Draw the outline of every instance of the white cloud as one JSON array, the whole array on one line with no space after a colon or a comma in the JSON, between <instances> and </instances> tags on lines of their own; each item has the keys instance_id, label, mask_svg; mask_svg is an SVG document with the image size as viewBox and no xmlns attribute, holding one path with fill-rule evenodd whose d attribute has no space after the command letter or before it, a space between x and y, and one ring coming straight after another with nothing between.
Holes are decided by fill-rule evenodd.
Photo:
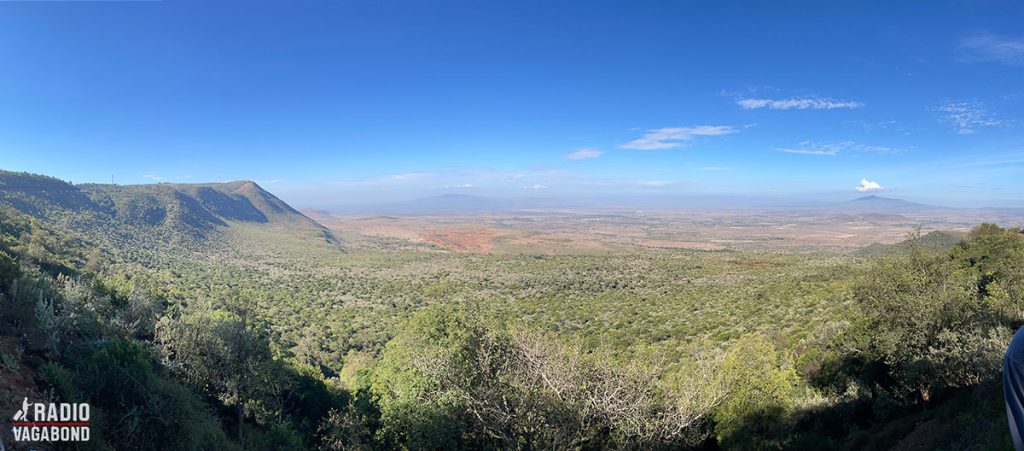
<instances>
[{"instance_id":1,"label":"white cloud","mask_svg":"<svg viewBox=\"0 0 1024 451\"><path fill-rule=\"evenodd\" d=\"M980 61L985 62L998 62L1010 65L1024 65L1024 37L1006 37L983 33L963 39L957 49L961 61L970 62Z\"/></svg>"},{"instance_id":2,"label":"white cloud","mask_svg":"<svg viewBox=\"0 0 1024 451\"><path fill-rule=\"evenodd\" d=\"M804 155L827 156L836 156L839 151L834 149L830 150L812 149L800 149L780 148L776 148L777 151L787 153Z\"/></svg>"},{"instance_id":3,"label":"white cloud","mask_svg":"<svg viewBox=\"0 0 1024 451\"><path fill-rule=\"evenodd\" d=\"M684 146L686 141L698 136L716 136L729 134L737 132L735 128L728 126L714 126L703 125L692 127L673 127L648 130L642 137L621 145L620 148L639 150L654 150L676 148Z\"/></svg>"},{"instance_id":4,"label":"white cloud","mask_svg":"<svg viewBox=\"0 0 1024 451\"><path fill-rule=\"evenodd\" d=\"M941 121L954 125L958 134L974 134L979 128L1003 125L1005 121L997 119L995 115L987 111L983 105L979 102L973 101L952 101L942 105L937 109L944 114Z\"/></svg>"},{"instance_id":5,"label":"white cloud","mask_svg":"<svg viewBox=\"0 0 1024 451\"><path fill-rule=\"evenodd\" d=\"M859 192L869 192L882 191L883 187L878 183L874 181L870 181L866 178L862 178L860 182L860 186L853 188Z\"/></svg>"},{"instance_id":6,"label":"white cloud","mask_svg":"<svg viewBox=\"0 0 1024 451\"><path fill-rule=\"evenodd\" d=\"M864 152L879 153L892 153L899 152L901 150L890 147L884 146L866 145L857 144L852 149Z\"/></svg>"},{"instance_id":7,"label":"white cloud","mask_svg":"<svg viewBox=\"0 0 1024 451\"><path fill-rule=\"evenodd\" d=\"M776 148L777 151L786 153L807 155L826 156L835 156L844 151L850 151L876 153L893 153L900 152L900 149L884 146L859 144L853 141L849 141L818 143L814 143L807 141L801 142L796 148Z\"/></svg>"},{"instance_id":8,"label":"white cloud","mask_svg":"<svg viewBox=\"0 0 1024 451\"><path fill-rule=\"evenodd\" d=\"M145 174L141 175L141 177L155 181L161 181L165 180L165 178L153 173L147 173L149 174Z\"/></svg>"},{"instance_id":9,"label":"white cloud","mask_svg":"<svg viewBox=\"0 0 1024 451\"><path fill-rule=\"evenodd\" d=\"M854 109L863 107L864 103L853 101L837 100L829 98L819 97L802 97L798 98L777 99L755 98L738 99L735 103L744 109L756 109L765 108L781 110L798 109L824 109L828 110L835 109Z\"/></svg>"},{"instance_id":10,"label":"white cloud","mask_svg":"<svg viewBox=\"0 0 1024 451\"><path fill-rule=\"evenodd\" d=\"M526 188L534 190L540 190L545 189L548 187L546 185L539 183L538 183Z\"/></svg>"},{"instance_id":11,"label":"white cloud","mask_svg":"<svg viewBox=\"0 0 1024 451\"><path fill-rule=\"evenodd\" d=\"M580 160L598 158L602 156L603 152L595 148L580 148L565 155L565 158L571 160Z\"/></svg>"},{"instance_id":12,"label":"white cloud","mask_svg":"<svg viewBox=\"0 0 1024 451\"><path fill-rule=\"evenodd\" d=\"M473 188L474 186L473 184L465 183L461 184L451 185L446 185L442 187L445 189L464 189Z\"/></svg>"}]
</instances>

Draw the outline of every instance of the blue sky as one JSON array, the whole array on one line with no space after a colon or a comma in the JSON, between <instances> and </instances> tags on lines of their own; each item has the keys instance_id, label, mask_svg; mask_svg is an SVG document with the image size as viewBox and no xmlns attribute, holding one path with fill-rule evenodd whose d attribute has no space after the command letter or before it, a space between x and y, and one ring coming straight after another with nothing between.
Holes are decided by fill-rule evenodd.
<instances>
[{"instance_id":1,"label":"blue sky","mask_svg":"<svg viewBox=\"0 0 1024 451\"><path fill-rule=\"evenodd\" d=\"M850 3L800 2L409 1L167 2L0 2L0 168L48 174L76 182L195 182L252 179L298 206L342 205L406 199L449 192L494 196L589 197L721 194L808 199L843 199L871 193L951 205L1024 205L1024 3L991 1Z\"/></svg>"}]
</instances>

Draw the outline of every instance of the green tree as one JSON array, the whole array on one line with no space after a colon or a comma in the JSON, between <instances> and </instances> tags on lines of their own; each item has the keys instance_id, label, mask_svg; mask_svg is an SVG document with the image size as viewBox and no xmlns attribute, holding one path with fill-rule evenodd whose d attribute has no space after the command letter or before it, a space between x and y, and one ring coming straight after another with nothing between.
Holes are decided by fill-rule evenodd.
<instances>
[{"instance_id":1,"label":"green tree","mask_svg":"<svg viewBox=\"0 0 1024 451\"><path fill-rule=\"evenodd\" d=\"M989 297L995 312L1014 322L1024 320L1024 233L1013 229L1004 229L992 224L984 224L972 230L966 239L953 250L951 258L959 262L963 267L973 269L976 273L978 291L981 295Z\"/></svg>"},{"instance_id":2,"label":"green tree","mask_svg":"<svg viewBox=\"0 0 1024 451\"><path fill-rule=\"evenodd\" d=\"M862 313L854 328L838 343L847 355L883 363L895 390L902 395L917 394L919 400L929 402L935 390L972 385L998 374L1001 356L1008 338L1008 331L993 301L992 293L1008 266L1007 240L1021 240L987 224L977 229L951 253L929 253L913 247L905 254L884 258L878 261L854 288L854 297Z\"/></svg>"},{"instance_id":3,"label":"green tree","mask_svg":"<svg viewBox=\"0 0 1024 451\"><path fill-rule=\"evenodd\" d=\"M157 326L157 339L163 347L168 366L174 370L188 383L202 392L216 397L227 406L233 406L237 412L238 442L244 444L243 432L245 416L267 408L263 400L273 398L265 395L269 386L267 378L270 373L271 356L268 339L263 330L248 320L246 316L220 310L195 312L178 319L163 318Z\"/></svg>"},{"instance_id":4,"label":"green tree","mask_svg":"<svg viewBox=\"0 0 1024 451\"><path fill-rule=\"evenodd\" d=\"M222 432L217 421L206 411L206 407L188 390L159 374L151 356L143 345L121 338L114 338L90 353L72 357L70 371L51 363L40 370L40 378L56 390L59 397L65 400L84 400L92 405L94 436L90 443L97 449L104 449L106 445L114 449L202 449L217 450L234 448Z\"/></svg>"},{"instance_id":5,"label":"green tree","mask_svg":"<svg viewBox=\"0 0 1024 451\"><path fill-rule=\"evenodd\" d=\"M5 292L10 289L11 284L21 275L20 267L15 259L5 251L0 250L0 292Z\"/></svg>"},{"instance_id":6,"label":"green tree","mask_svg":"<svg viewBox=\"0 0 1024 451\"><path fill-rule=\"evenodd\" d=\"M794 401L794 389L799 380L795 372L785 359L765 337L759 334L750 334L743 337L734 344L720 365L718 377L729 393L715 411L716 431L720 443L727 449L765 449L782 448L787 431L788 416Z\"/></svg>"}]
</instances>

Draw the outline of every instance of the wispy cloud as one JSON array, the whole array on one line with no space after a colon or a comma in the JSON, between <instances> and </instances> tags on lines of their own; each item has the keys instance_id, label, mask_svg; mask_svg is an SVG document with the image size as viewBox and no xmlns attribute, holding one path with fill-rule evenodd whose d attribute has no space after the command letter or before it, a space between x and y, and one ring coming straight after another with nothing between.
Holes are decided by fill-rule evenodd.
<instances>
[{"instance_id":1,"label":"wispy cloud","mask_svg":"<svg viewBox=\"0 0 1024 451\"><path fill-rule=\"evenodd\" d=\"M620 148L638 150L655 150L676 148L685 146L687 141L700 136L716 136L737 133L736 128L729 126L716 126L703 125L692 127L674 127L654 129L649 130L641 137L621 145Z\"/></svg>"},{"instance_id":2,"label":"wispy cloud","mask_svg":"<svg viewBox=\"0 0 1024 451\"><path fill-rule=\"evenodd\" d=\"M776 148L777 151L787 153L804 155L827 156L833 156L837 155L839 151L834 149L825 150L821 149L802 149L780 148Z\"/></svg>"},{"instance_id":3,"label":"wispy cloud","mask_svg":"<svg viewBox=\"0 0 1024 451\"><path fill-rule=\"evenodd\" d=\"M436 175L435 173L427 172L405 172L403 173L388 174L382 177L383 180L397 182L401 182L415 180L419 180L425 178L431 177Z\"/></svg>"},{"instance_id":4,"label":"wispy cloud","mask_svg":"<svg viewBox=\"0 0 1024 451\"><path fill-rule=\"evenodd\" d=\"M858 186L854 188L855 191L862 192L871 192L882 191L884 188L878 183L874 181L871 181L865 178L862 178Z\"/></svg>"},{"instance_id":5,"label":"wispy cloud","mask_svg":"<svg viewBox=\"0 0 1024 451\"><path fill-rule=\"evenodd\" d=\"M464 189L473 188L474 186L473 184L465 183L461 183L463 184L448 185L444 185L443 188L446 189Z\"/></svg>"},{"instance_id":6,"label":"wispy cloud","mask_svg":"<svg viewBox=\"0 0 1024 451\"><path fill-rule=\"evenodd\" d=\"M1024 37L1016 37L1000 36L987 33L983 33L964 38L956 49L960 60L966 62L997 62L1010 65L1024 65Z\"/></svg>"},{"instance_id":7,"label":"wispy cloud","mask_svg":"<svg viewBox=\"0 0 1024 451\"><path fill-rule=\"evenodd\" d=\"M958 134L974 134L980 128L1003 125L1005 121L999 119L992 113L988 111L981 102L973 101L950 101L938 107L938 111L943 114L941 120L946 123L951 124L956 128Z\"/></svg>"},{"instance_id":8,"label":"wispy cloud","mask_svg":"<svg viewBox=\"0 0 1024 451\"><path fill-rule=\"evenodd\" d=\"M703 166L698 169L698 170L703 171L723 171L728 170L731 168L720 166Z\"/></svg>"},{"instance_id":9,"label":"wispy cloud","mask_svg":"<svg viewBox=\"0 0 1024 451\"><path fill-rule=\"evenodd\" d=\"M191 175L185 175L168 177L162 176L153 172L143 174L139 177L159 182L161 181L174 180L185 180L193 178Z\"/></svg>"},{"instance_id":10,"label":"wispy cloud","mask_svg":"<svg viewBox=\"0 0 1024 451\"><path fill-rule=\"evenodd\" d=\"M809 141L800 142L797 147L787 148L774 148L780 152L795 154L823 156L835 156L844 151L864 152L873 153L896 153L902 150L885 146L860 144L853 141L848 140L839 142L814 143Z\"/></svg>"},{"instance_id":11,"label":"wispy cloud","mask_svg":"<svg viewBox=\"0 0 1024 451\"><path fill-rule=\"evenodd\" d=\"M1019 165L1024 164L1024 153L1008 153L1010 154L996 155L981 159L973 158L968 161L961 160L953 162L953 167L961 167L966 166L977 167L996 166Z\"/></svg>"},{"instance_id":12,"label":"wispy cloud","mask_svg":"<svg viewBox=\"0 0 1024 451\"><path fill-rule=\"evenodd\" d=\"M839 100L823 97L799 97L795 98L778 99L758 98L748 98L736 100L736 104L745 109L759 109L764 108L780 110L802 109L823 109L827 110L838 109L854 109L864 107L863 103L855 101Z\"/></svg>"},{"instance_id":13,"label":"wispy cloud","mask_svg":"<svg viewBox=\"0 0 1024 451\"><path fill-rule=\"evenodd\" d=\"M545 189L548 187L544 184L539 183L531 186L527 187L526 188L534 190L540 190Z\"/></svg>"},{"instance_id":14,"label":"wispy cloud","mask_svg":"<svg viewBox=\"0 0 1024 451\"><path fill-rule=\"evenodd\" d=\"M851 149L863 152L878 153L892 153L901 152L901 150L892 147L871 145L856 144Z\"/></svg>"},{"instance_id":15,"label":"wispy cloud","mask_svg":"<svg viewBox=\"0 0 1024 451\"><path fill-rule=\"evenodd\" d=\"M270 185L282 182L285 179L272 179L268 180L260 180L256 181L257 184L262 185Z\"/></svg>"},{"instance_id":16,"label":"wispy cloud","mask_svg":"<svg viewBox=\"0 0 1024 451\"><path fill-rule=\"evenodd\" d=\"M581 148L574 151L570 152L565 155L565 158L571 160L580 160L598 158L602 156L603 152L595 148Z\"/></svg>"}]
</instances>

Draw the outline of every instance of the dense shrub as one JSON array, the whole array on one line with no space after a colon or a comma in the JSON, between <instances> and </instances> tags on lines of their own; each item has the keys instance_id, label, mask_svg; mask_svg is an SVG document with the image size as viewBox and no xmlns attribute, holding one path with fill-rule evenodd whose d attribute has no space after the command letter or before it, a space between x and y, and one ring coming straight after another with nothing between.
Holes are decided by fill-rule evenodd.
<instances>
[{"instance_id":1,"label":"dense shrub","mask_svg":"<svg viewBox=\"0 0 1024 451\"><path fill-rule=\"evenodd\" d=\"M685 400L658 384L654 376L637 367L619 367L586 357L575 351L529 333L511 332L457 309L435 309L415 317L407 328L388 344L382 361L376 369L373 390L381 406L381 437L388 443L414 449L443 447L553 449L600 446L681 446L701 441L703 419L719 398L718 393L696 393L697 385L690 386ZM701 384L704 391L717 384Z\"/></svg>"},{"instance_id":2,"label":"dense shrub","mask_svg":"<svg viewBox=\"0 0 1024 451\"><path fill-rule=\"evenodd\" d=\"M153 358L145 348L138 344L122 338L114 338L83 357L74 358L68 370L56 365L48 365L42 370L39 378L56 389L61 399L89 402L94 418L91 422L93 437L89 443L98 449L106 445L119 449L202 449L217 450L234 448L221 429L219 423L200 400L187 390L157 372Z\"/></svg>"},{"instance_id":3,"label":"dense shrub","mask_svg":"<svg viewBox=\"0 0 1024 451\"><path fill-rule=\"evenodd\" d=\"M791 367L765 337L758 335L748 335L739 340L724 359L718 375L728 390L728 394L720 406L715 410L716 432L720 443L727 448L755 448L759 449L782 448L788 433L788 417L794 404L795 388L799 380Z\"/></svg>"}]
</instances>

